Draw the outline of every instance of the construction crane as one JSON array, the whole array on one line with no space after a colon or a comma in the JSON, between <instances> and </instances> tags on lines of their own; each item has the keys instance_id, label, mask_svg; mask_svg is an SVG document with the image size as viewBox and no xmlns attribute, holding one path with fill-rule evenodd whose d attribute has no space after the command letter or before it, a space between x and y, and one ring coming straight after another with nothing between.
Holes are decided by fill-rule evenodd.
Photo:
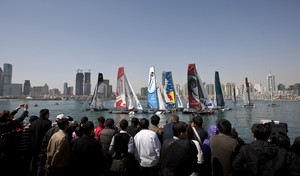
<instances>
[{"instance_id":1,"label":"construction crane","mask_svg":"<svg viewBox=\"0 0 300 176\"><path fill-rule=\"evenodd\" d=\"M82 73L82 71L92 72L91 71L91 69L79 69L75 70L77 73Z\"/></svg>"}]
</instances>

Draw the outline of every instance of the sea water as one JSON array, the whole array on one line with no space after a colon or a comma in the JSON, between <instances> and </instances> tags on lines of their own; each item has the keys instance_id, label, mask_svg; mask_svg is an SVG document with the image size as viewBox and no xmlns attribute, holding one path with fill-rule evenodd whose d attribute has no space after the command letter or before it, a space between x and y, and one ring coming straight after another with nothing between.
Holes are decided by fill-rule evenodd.
<instances>
[{"instance_id":1,"label":"sea water","mask_svg":"<svg viewBox=\"0 0 300 176\"><path fill-rule=\"evenodd\" d=\"M268 119L288 123L288 135L292 141L298 136L300 136L300 101L281 101L275 102L280 105L277 107L273 107L267 106L268 102L264 101L252 101L257 106L254 108L242 108L242 101L238 101L234 103L228 100L226 105L232 109L229 111L220 111L212 115L202 115L203 119L203 126L206 130L210 125L215 124L219 120L224 118L230 121L242 139L249 144L253 139L251 132L251 127L254 123L258 123L261 120ZM84 116L88 117L90 121L93 121L96 127L97 123L96 117L103 116L106 118L114 118L116 126L121 119L126 119L130 121L133 117L150 119L153 114L143 114L137 113L133 115L121 114L111 114L107 111L100 112L82 111L84 103L84 101L58 100L53 101L47 100L48 101L36 100L0 100L0 111L7 110L11 111L18 107L21 104L27 103L29 106L29 116L34 115L39 116L39 111L44 108L49 109L50 111L50 120L54 121L56 116L59 114L64 114L72 117L76 120L80 120L80 118ZM181 121L188 123L193 116L190 114L183 114L180 112L176 112ZM159 117L161 118L160 125L164 125L166 121L172 114L163 114ZM111 100L105 102L107 108L112 108L115 101ZM146 101L141 101L142 106L146 104ZM15 116L18 117L22 111L22 110ZM37 107L33 107L36 103ZM30 118L26 118L27 122Z\"/></svg>"}]
</instances>

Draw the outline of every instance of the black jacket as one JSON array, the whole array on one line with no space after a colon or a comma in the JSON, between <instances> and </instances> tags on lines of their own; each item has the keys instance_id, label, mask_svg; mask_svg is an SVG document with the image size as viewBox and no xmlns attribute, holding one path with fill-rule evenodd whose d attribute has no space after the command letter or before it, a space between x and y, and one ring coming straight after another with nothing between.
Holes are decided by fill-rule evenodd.
<instances>
[{"instance_id":1,"label":"black jacket","mask_svg":"<svg viewBox=\"0 0 300 176\"><path fill-rule=\"evenodd\" d=\"M41 153L41 147L43 138L46 133L51 127L51 121L48 119L41 117L39 119L34 121L31 125L31 139L32 153L36 155Z\"/></svg>"},{"instance_id":2,"label":"black jacket","mask_svg":"<svg viewBox=\"0 0 300 176\"><path fill-rule=\"evenodd\" d=\"M94 137L88 136L84 134L82 137L73 140L71 144L72 147L71 160L72 167L74 168L74 174L75 176L94 175L100 175L103 171L103 166L104 164L102 152L102 147L100 141L97 141Z\"/></svg>"},{"instance_id":3,"label":"black jacket","mask_svg":"<svg viewBox=\"0 0 300 176\"><path fill-rule=\"evenodd\" d=\"M162 175L165 176L170 176L168 175L177 176L189 176L192 172L196 170L197 164L197 154L198 152L196 147L193 142L186 140L185 140L166 139L163 144L161 150L161 157L160 159Z\"/></svg>"},{"instance_id":4,"label":"black jacket","mask_svg":"<svg viewBox=\"0 0 300 176\"><path fill-rule=\"evenodd\" d=\"M235 175L262 176L279 176L287 174L286 166L287 156L287 152L284 148L280 148L273 144L269 144L267 141L262 141L258 140L251 143L242 147L233 162L233 168Z\"/></svg>"}]
</instances>

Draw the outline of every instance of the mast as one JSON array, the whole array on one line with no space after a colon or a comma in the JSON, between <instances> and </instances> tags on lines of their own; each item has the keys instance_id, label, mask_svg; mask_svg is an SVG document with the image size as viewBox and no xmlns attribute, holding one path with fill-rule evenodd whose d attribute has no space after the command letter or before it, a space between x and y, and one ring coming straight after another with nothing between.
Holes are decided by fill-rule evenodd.
<instances>
[{"instance_id":1,"label":"mast","mask_svg":"<svg viewBox=\"0 0 300 176\"><path fill-rule=\"evenodd\" d=\"M248 95L247 94L248 98L248 105L250 105L251 104L250 99L250 94L249 85L247 77L245 79L246 86L246 90Z\"/></svg>"}]
</instances>

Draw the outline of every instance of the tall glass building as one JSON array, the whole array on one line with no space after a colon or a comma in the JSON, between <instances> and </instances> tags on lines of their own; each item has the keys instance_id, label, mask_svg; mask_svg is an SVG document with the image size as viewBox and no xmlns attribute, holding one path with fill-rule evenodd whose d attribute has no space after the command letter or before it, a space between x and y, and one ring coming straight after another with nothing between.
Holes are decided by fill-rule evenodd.
<instances>
[{"instance_id":1,"label":"tall glass building","mask_svg":"<svg viewBox=\"0 0 300 176\"><path fill-rule=\"evenodd\" d=\"M270 73L267 77L267 90L270 91L275 91L276 90L275 83L275 76Z\"/></svg>"},{"instance_id":2,"label":"tall glass building","mask_svg":"<svg viewBox=\"0 0 300 176\"><path fill-rule=\"evenodd\" d=\"M75 87L75 95L83 95L83 91L84 79L84 74L81 72L77 72L76 76Z\"/></svg>"},{"instance_id":3,"label":"tall glass building","mask_svg":"<svg viewBox=\"0 0 300 176\"><path fill-rule=\"evenodd\" d=\"M10 95L10 91L9 91L11 83L12 83L12 65L7 63L5 63L3 69L4 67L3 72L3 96Z\"/></svg>"}]
</instances>

